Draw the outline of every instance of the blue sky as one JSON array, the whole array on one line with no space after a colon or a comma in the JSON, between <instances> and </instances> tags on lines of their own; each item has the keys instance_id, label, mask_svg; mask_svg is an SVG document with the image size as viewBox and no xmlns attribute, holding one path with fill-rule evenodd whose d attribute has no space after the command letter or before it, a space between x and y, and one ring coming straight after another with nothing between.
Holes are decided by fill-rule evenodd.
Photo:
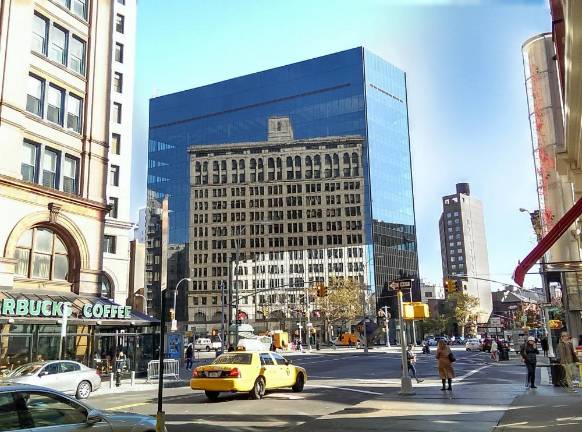
<instances>
[{"instance_id":1,"label":"blue sky","mask_svg":"<svg viewBox=\"0 0 582 432\"><path fill-rule=\"evenodd\" d=\"M533 35L551 30L551 18L544 0L352 0L287 1L247 0L243 1L139 0L138 9L132 198L132 210L137 220L137 209L144 205L146 188L148 101L150 97L174 92L362 45L405 71L407 75L415 199L421 276L433 281L442 279L438 226L442 196L453 193L456 182L470 182L472 194L483 201L492 280L509 281L515 266L536 243L527 215L518 211L519 207L535 209L537 201L520 44ZM530 278L529 285L538 281Z\"/></svg>"}]
</instances>

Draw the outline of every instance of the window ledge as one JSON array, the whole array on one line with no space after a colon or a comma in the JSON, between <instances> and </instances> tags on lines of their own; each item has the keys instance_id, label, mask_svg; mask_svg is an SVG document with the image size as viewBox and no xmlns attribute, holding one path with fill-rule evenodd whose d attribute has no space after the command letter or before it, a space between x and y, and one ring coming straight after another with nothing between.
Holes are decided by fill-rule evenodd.
<instances>
[{"instance_id":1,"label":"window ledge","mask_svg":"<svg viewBox=\"0 0 582 432\"><path fill-rule=\"evenodd\" d=\"M71 129L68 129L61 125L57 123L52 122L41 117L35 114L25 110L24 112L26 117L30 119L34 120L42 124L51 128L67 134L78 139L82 139L83 135L82 134Z\"/></svg>"},{"instance_id":2,"label":"window ledge","mask_svg":"<svg viewBox=\"0 0 582 432\"><path fill-rule=\"evenodd\" d=\"M82 80L86 83L87 82L87 78L85 75L81 74L66 66L58 62L53 60L47 56L34 50L29 51L37 57L72 75L73 76ZM81 93L85 94L85 89L75 89L75 90ZM60 81L63 81L57 77L52 77ZM42 71L45 72L47 71Z\"/></svg>"}]
</instances>

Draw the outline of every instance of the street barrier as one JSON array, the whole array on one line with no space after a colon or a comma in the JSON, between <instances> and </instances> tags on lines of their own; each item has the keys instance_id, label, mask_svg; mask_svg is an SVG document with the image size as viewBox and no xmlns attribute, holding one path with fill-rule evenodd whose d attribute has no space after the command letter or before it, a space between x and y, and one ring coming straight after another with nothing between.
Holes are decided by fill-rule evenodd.
<instances>
[{"instance_id":1,"label":"street barrier","mask_svg":"<svg viewBox=\"0 0 582 432\"><path fill-rule=\"evenodd\" d=\"M164 359L164 378L168 377L172 377L176 380L179 380L179 360L173 359ZM159 360L153 360L149 361L147 371L147 381L145 381L149 383L153 380L159 380L159 371L160 367Z\"/></svg>"}]
</instances>

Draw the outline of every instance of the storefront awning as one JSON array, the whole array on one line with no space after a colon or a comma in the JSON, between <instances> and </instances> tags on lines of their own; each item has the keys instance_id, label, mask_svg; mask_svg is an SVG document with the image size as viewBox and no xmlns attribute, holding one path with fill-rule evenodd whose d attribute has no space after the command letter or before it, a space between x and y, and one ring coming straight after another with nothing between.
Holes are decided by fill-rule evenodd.
<instances>
[{"instance_id":1,"label":"storefront awning","mask_svg":"<svg viewBox=\"0 0 582 432\"><path fill-rule=\"evenodd\" d=\"M525 275L531 268L556 242L568 229L582 213L582 198L580 198L574 205L555 225L542 239L533 249L518 265L514 271L513 280L521 287L523 286Z\"/></svg>"},{"instance_id":2,"label":"storefront awning","mask_svg":"<svg viewBox=\"0 0 582 432\"><path fill-rule=\"evenodd\" d=\"M65 313L70 324L87 324L127 326L159 325L159 320L139 312L132 310L130 306L119 305L106 298L90 296L82 296L69 292L42 291L42 294L12 289L0 290L0 319L25 320L32 323L60 320Z\"/></svg>"}]
</instances>

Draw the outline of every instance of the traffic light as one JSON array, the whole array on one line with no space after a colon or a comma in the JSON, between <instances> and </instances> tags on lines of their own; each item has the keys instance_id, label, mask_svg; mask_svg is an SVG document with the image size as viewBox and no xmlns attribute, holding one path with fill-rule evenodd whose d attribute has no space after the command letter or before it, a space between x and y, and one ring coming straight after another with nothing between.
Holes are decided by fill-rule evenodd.
<instances>
[{"instance_id":1,"label":"traffic light","mask_svg":"<svg viewBox=\"0 0 582 432\"><path fill-rule=\"evenodd\" d=\"M322 283L320 283L316 285L317 297L323 297L327 296L327 287Z\"/></svg>"},{"instance_id":2,"label":"traffic light","mask_svg":"<svg viewBox=\"0 0 582 432\"><path fill-rule=\"evenodd\" d=\"M172 308L171 307L169 311L170 319L170 320L174 320L176 319L175 316L175 310Z\"/></svg>"},{"instance_id":3,"label":"traffic light","mask_svg":"<svg viewBox=\"0 0 582 432\"><path fill-rule=\"evenodd\" d=\"M457 281L453 279L445 279L444 283L446 292L449 293L453 293L457 291Z\"/></svg>"}]
</instances>

